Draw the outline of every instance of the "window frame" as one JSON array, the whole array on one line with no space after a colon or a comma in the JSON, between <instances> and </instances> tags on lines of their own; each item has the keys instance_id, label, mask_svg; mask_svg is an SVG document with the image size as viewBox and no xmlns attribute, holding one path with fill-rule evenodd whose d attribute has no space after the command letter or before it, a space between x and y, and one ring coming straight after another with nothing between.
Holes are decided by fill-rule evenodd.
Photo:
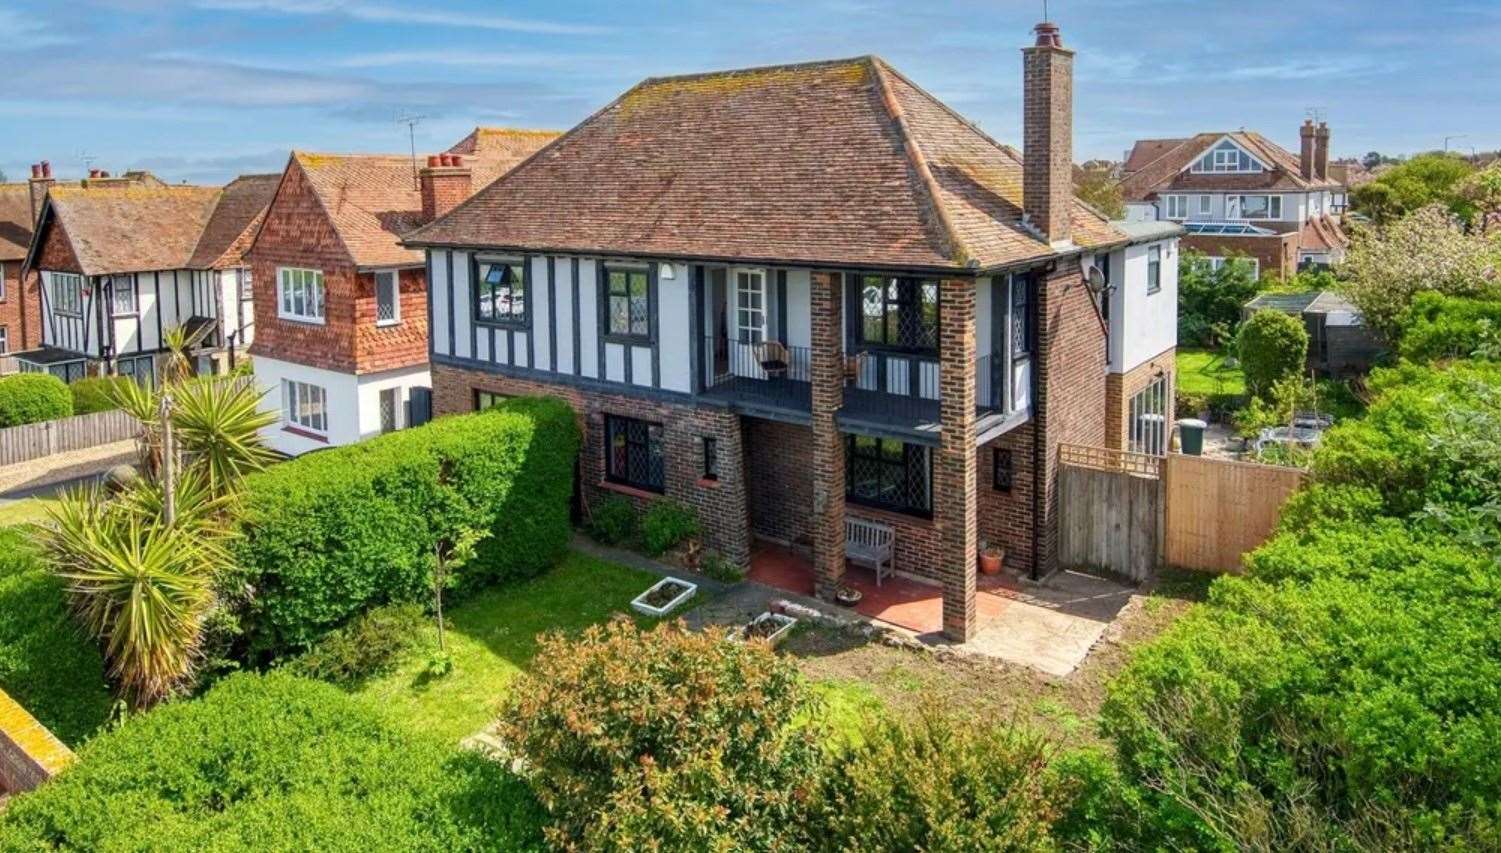
<instances>
[{"instance_id":1,"label":"window frame","mask_svg":"<svg viewBox=\"0 0 1501 853\"><path fill-rule=\"evenodd\" d=\"M134 317L139 315L139 295L135 275L110 275L110 314L111 318L124 317ZM130 294L129 309L121 309L119 302L119 297L122 292L120 288L122 284L126 285L124 292Z\"/></svg>"},{"instance_id":2,"label":"window frame","mask_svg":"<svg viewBox=\"0 0 1501 853\"><path fill-rule=\"evenodd\" d=\"M320 269L297 267L277 267L277 315L280 320L315 325L326 325L326 288L324 272ZM295 307L300 295L305 310L298 312ZM288 280L292 276L298 279L294 282Z\"/></svg>"},{"instance_id":3,"label":"window frame","mask_svg":"<svg viewBox=\"0 0 1501 853\"><path fill-rule=\"evenodd\" d=\"M1165 218L1172 220L1179 220L1186 219L1188 215L1188 195L1177 193L1164 195L1165 209Z\"/></svg>"},{"instance_id":4,"label":"window frame","mask_svg":"<svg viewBox=\"0 0 1501 853\"><path fill-rule=\"evenodd\" d=\"M1284 208L1282 194L1270 193L1247 193L1226 196L1226 219L1234 221L1281 221ZM1255 198L1266 199L1266 216L1250 216L1246 214L1245 200L1249 198ZM1230 199L1236 199L1236 209L1233 216L1230 211Z\"/></svg>"},{"instance_id":5,"label":"window frame","mask_svg":"<svg viewBox=\"0 0 1501 853\"><path fill-rule=\"evenodd\" d=\"M329 431L329 414L327 388L307 382L283 378L283 403L282 410L284 428L308 433L320 438L326 438ZM304 413L299 411L304 402L298 389L304 389L308 391L306 403L310 409L313 404L313 391L318 392L319 411L315 414L310 412L306 413L307 423L302 420ZM321 419L321 426L315 424Z\"/></svg>"},{"instance_id":6,"label":"window frame","mask_svg":"<svg viewBox=\"0 0 1501 853\"><path fill-rule=\"evenodd\" d=\"M394 326L398 325L402 322L400 300L400 275L399 270L378 270L373 273L375 304L375 325L379 328ZM391 317L382 319L381 314L381 302L382 276L389 276L391 293Z\"/></svg>"},{"instance_id":7,"label":"window frame","mask_svg":"<svg viewBox=\"0 0 1501 853\"><path fill-rule=\"evenodd\" d=\"M508 395L473 387L472 396L473 412L486 411L512 398ZM488 405L481 405L487 397L491 400Z\"/></svg>"},{"instance_id":8,"label":"window frame","mask_svg":"<svg viewBox=\"0 0 1501 853\"><path fill-rule=\"evenodd\" d=\"M6 266L6 262L0 262L0 302L4 302L7 298L8 294L8 289L5 276Z\"/></svg>"},{"instance_id":9,"label":"window frame","mask_svg":"<svg viewBox=\"0 0 1501 853\"><path fill-rule=\"evenodd\" d=\"M238 269L238 278L237 282L238 290L238 297L240 302L252 301L254 296L252 271L249 267L242 267Z\"/></svg>"},{"instance_id":10,"label":"window frame","mask_svg":"<svg viewBox=\"0 0 1501 853\"><path fill-rule=\"evenodd\" d=\"M613 263L603 263L601 297L603 306L604 326L600 333L605 341L638 345L649 345L653 343L653 316L657 308L652 292L652 268L648 265ZM625 331L617 331L614 324L616 319L613 303L616 298L625 299ZM632 292L632 283L639 276L644 289L643 295L645 310L641 317L636 316L637 297ZM617 294L614 289L616 274L623 275L624 290ZM635 332L637 319L645 325L645 332Z\"/></svg>"},{"instance_id":11,"label":"window frame","mask_svg":"<svg viewBox=\"0 0 1501 853\"><path fill-rule=\"evenodd\" d=\"M0 325L0 355L5 355L10 353L9 345L8 325Z\"/></svg>"},{"instance_id":12,"label":"window frame","mask_svg":"<svg viewBox=\"0 0 1501 853\"><path fill-rule=\"evenodd\" d=\"M52 291L50 304L53 314L78 318L83 317L83 291L84 277L78 273L60 272L50 272ZM65 285L72 285L68 292L72 299L66 300L58 298Z\"/></svg>"},{"instance_id":13,"label":"window frame","mask_svg":"<svg viewBox=\"0 0 1501 853\"><path fill-rule=\"evenodd\" d=\"M660 423L625 416L606 413L603 419L603 430L604 470L606 482L641 491L662 494L666 492L666 450L665 427ZM634 480L630 475L630 454L632 446L639 447L646 455L644 462L648 475L648 479ZM624 454L620 459L624 471L616 471L615 447L617 434L623 441ZM638 425L644 429L645 441L632 441L631 429L634 425ZM661 481L657 482L650 478L655 458L660 464L656 466L661 473Z\"/></svg>"},{"instance_id":14,"label":"window frame","mask_svg":"<svg viewBox=\"0 0 1501 853\"><path fill-rule=\"evenodd\" d=\"M377 405L377 412L380 419L380 434L385 434L402 429L401 419L402 389L398 385L378 390ZM384 399L389 395L391 400L389 429L385 417Z\"/></svg>"},{"instance_id":15,"label":"window frame","mask_svg":"<svg viewBox=\"0 0 1501 853\"><path fill-rule=\"evenodd\" d=\"M719 481L719 472L718 441L716 436L703 436L701 442L701 479L706 481L715 482Z\"/></svg>"},{"instance_id":16,"label":"window frame","mask_svg":"<svg viewBox=\"0 0 1501 853\"><path fill-rule=\"evenodd\" d=\"M861 347L895 353L922 355L936 355L940 353L941 331L941 309L942 289L937 279L865 273L856 277L857 293L857 310L856 341ZM930 285L933 293L931 344L920 340L916 343L902 341L902 311L914 312L920 335L926 336L926 305L925 292ZM876 317L867 312L866 292L872 287L872 281L879 281L881 312L879 316L883 340L873 340L867 336L867 323ZM897 341L892 342L894 324ZM896 296L891 294L895 284Z\"/></svg>"},{"instance_id":17,"label":"window frame","mask_svg":"<svg viewBox=\"0 0 1501 853\"><path fill-rule=\"evenodd\" d=\"M1230 139L1220 139L1214 146L1194 160L1189 172L1196 174L1258 174L1266 169L1259 159Z\"/></svg>"},{"instance_id":18,"label":"window frame","mask_svg":"<svg viewBox=\"0 0 1501 853\"><path fill-rule=\"evenodd\" d=\"M1149 295L1160 292L1163 254L1161 245L1149 245L1147 249L1146 257L1147 261L1146 292Z\"/></svg>"},{"instance_id":19,"label":"window frame","mask_svg":"<svg viewBox=\"0 0 1501 853\"><path fill-rule=\"evenodd\" d=\"M846 433L845 438L845 499L847 503L925 519L933 517L933 469L931 448L925 445L911 443L892 438ZM880 468L896 470L905 481L904 489L911 489L912 465L920 465L926 478L924 489L925 507L859 495L854 492L855 477L853 469L857 460L863 460ZM897 461L885 457L884 448L889 442L901 446L901 459ZM874 443L875 453L861 451L861 440ZM885 478L878 478L883 485Z\"/></svg>"},{"instance_id":20,"label":"window frame","mask_svg":"<svg viewBox=\"0 0 1501 853\"><path fill-rule=\"evenodd\" d=\"M1201 194L1197 196L1199 200L1198 207L1198 212L1200 216L1212 216L1213 206L1213 195L1209 194Z\"/></svg>"},{"instance_id":21,"label":"window frame","mask_svg":"<svg viewBox=\"0 0 1501 853\"><path fill-rule=\"evenodd\" d=\"M527 331L531 326L530 300L532 287L529 256L509 257L505 256L481 257L475 256L471 263L471 295L470 310L473 323L480 326ZM486 267L503 265L521 273L519 281L492 284L486 281ZM503 291L506 295L508 310L504 316L494 316L498 295ZM481 287L488 289L491 307L491 316L485 317L480 308L482 302ZM521 294L518 312L516 294L518 284Z\"/></svg>"},{"instance_id":22,"label":"window frame","mask_svg":"<svg viewBox=\"0 0 1501 853\"><path fill-rule=\"evenodd\" d=\"M730 307L732 313L731 324L737 342L745 344L753 344L765 342L769 336L769 324L770 304L767 272L764 268L736 267L730 270L733 301ZM741 283L741 276L755 277L757 284L755 288L746 292L759 298L759 307L746 307L741 305L740 297L742 292ZM746 325L742 321L742 314L751 315L759 314L760 321L757 326ZM749 340L747 333L759 336Z\"/></svg>"}]
</instances>

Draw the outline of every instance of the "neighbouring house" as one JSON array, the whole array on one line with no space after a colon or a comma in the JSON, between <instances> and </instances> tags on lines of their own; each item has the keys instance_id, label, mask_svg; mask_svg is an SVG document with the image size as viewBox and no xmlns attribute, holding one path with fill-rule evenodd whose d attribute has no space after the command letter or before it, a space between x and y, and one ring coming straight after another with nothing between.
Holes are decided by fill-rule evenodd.
<instances>
[{"instance_id":1,"label":"neighbouring house","mask_svg":"<svg viewBox=\"0 0 1501 853\"><path fill-rule=\"evenodd\" d=\"M1366 325L1355 306L1338 293L1326 290L1297 293L1266 293L1258 295L1243 307L1242 315L1244 319L1261 310L1276 310L1303 320L1309 336L1306 369L1323 375L1338 377L1366 373L1385 350L1380 341Z\"/></svg>"},{"instance_id":2,"label":"neighbouring house","mask_svg":"<svg viewBox=\"0 0 1501 853\"><path fill-rule=\"evenodd\" d=\"M429 408L428 320L424 253L400 245L398 236L442 214L557 136L555 132L479 127L447 152L431 157L420 170L411 156L292 153L263 223L248 253L259 293L256 339L251 351L265 406L281 416L265 433L269 445L288 456L352 441L427 420Z\"/></svg>"},{"instance_id":3,"label":"neighbouring house","mask_svg":"<svg viewBox=\"0 0 1501 853\"><path fill-rule=\"evenodd\" d=\"M16 356L21 370L49 372L71 381L86 375L104 373L133 376L144 382L155 381L169 330L180 327L185 333L187 351L200 374L228 371L249 334L243 250L273 191L275 175L244 176L223 187L166 185L147 173L131 173L118 177L96 170L77 186L50 186L43 200L26 263L40 278L41 326L40 347Z\"/></svg>"},{"instance_id":4,"label":"neighbouring house","mask_svg":"<svg viewBox=\"0 0 1501 853\"><path fill-rule=\"evenodd\" d=\"M37 347L41 340L41 305L38 274L26 267L25 261L42 205L49 189L56 184L49 161L32 164L30 181L0 184L0 356Z\"/></svg>"},{"instance_id":5,"label":"neighbouring house","mask_svg":"<svg viewBox=\"0 0 1501 853\"><path fill-rule=\"evenodd\" d=\"M1123 167L1122 194L1135 219L1161 219L1182 223L1187 231L1182 244L1185 251L1199 252L1217 264L1237 254L1251 259L1259 275L1290 277L1303 266L1327 267L1341 261L1349 240L1341 225L1347 187L1334 177L1329 160L1330 133L1327 124L1307 121L1300 127L1301 151L1296 156L1260 134L1246 130L1202 133L1189 138L1141 140L1132 148Z\"/></svg>"},{"instance_id":6,"label":"neighbouring house","mask_svg":"<svg viewBox=\"0 0 1501 853\"><path fill-rule=\"evenodd\" d=\"M1128 440L1127 403L1106 399L1171 373L1179 227L1161 222L1133 236L1075 199L1072 189L1073 58L1053 25L1043 24L1024 56L1024 152L1000 144L878 58L866 57L645 80L448 214L406 236L405 245L426 249L434 412L471 412L513 395L545 394L570 401L586 435L578 472L584 513L612 495L640 504L671 497L696 511L707 545L744 567L757 539L794 546L810 555L818 594L831 597L843 582L849 526L891 532L897 572L942 584L944 632L962 641L976 631L976 560L979 540L1005 547L1008 567L1041 575L1055 567L1058 542L1057 449L1062 442L1118 446ZM1168 394L1151 396L1158 415L1172 416Z\"/></svg>"}]
</instances>

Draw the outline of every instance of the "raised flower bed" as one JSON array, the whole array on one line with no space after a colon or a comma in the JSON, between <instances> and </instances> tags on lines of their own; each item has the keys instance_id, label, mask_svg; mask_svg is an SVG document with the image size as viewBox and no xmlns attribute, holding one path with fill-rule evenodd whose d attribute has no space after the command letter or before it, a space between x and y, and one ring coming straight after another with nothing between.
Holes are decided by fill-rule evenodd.
<instances>
[{"instance_id":1,"label":"raised flower bed","mask_svg":"<svg viewBox=\"0 0 1501 853\"><path fill-rule=\"evenodd\" d=\"M650 617L663 617L684 603L696 593L697 585L693 583L669 576L662 579L631 601L631 606L637 611Z\"/></svg>"},{"instance_id":2,"label":"raised flower bed","mask_svg":"<svg viewBox=\"0 0 1501 853\"><path fill-rule=\"evenodd\" d=\"M798 619L778 613L763 612L748 624L731 630L728 635L730 639L743 642L752 639L764 639L775 648L786 637L797 623Z\"/></svg>"}]
</instances>

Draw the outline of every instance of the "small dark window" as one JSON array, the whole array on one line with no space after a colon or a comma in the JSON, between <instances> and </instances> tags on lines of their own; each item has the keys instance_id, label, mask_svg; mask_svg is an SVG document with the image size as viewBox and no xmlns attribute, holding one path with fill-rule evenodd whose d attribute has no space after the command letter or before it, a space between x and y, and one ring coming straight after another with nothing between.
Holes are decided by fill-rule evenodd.
<instances>
[{"instance_id":1,"label":"small dark window","mask_svg":"<svg viewBox=\"0 0 1501 853\"><path fill-rule=\"evenodd\" d=\"M504 395L475 388L473 392L474 398L474 411L482 411L498 405L508 399L510 395Z\"/></svg>"},{"instance_id":2,"label":"small dark window","mask_svg":"<svg viewBox=\"0 0 1501 853\"><path fill-rule=\"evenodd\" d=\"M524 326L527 322L526 276L524 263L520 261L505 261L501 262L484 262L477 264L475 322L517 326Z\"/></svg>"},{"instance_id":3,"label":"small dark window","mask_svg":"<svg viewBox=\"0 0 1501 853\"><path fill-rule=\"evenodd\" d=\"M639 338L650 338L650 302L647 270L634 269L609 269L606 274L607 286L608 334L612 336Z\"/></svg>"},{"instance_id":4,"label":"small dark window","mask_svg":"<svg viewBox=\"0 0 1501 853\"><path fill-rule=\"evenodd\" d=\"M938 348L938 310L939 290L937 281L867 275L861 279L861 313L860 338L862 343L903 349L933 351Z\"/></svg>"},{"instance_id":5,"label":"small dark window","mask_svg":"<svg viewBox=\"0 0 1501 853\"><path fill-rule=\"evenodd\" d=\"M1011 282L1011 309L1012 353L1013 358L1022 358L1027 356L1031 351L1029 306L1030 294L1030 278L1025 276L1014 276Z\"/></svg>"},{"instance_id":6,"label":"small dark window","mask_svg":"<svg viewBox=\"0 0 1501 853\"><path fill-rule=\"evenodd\" d=\"M995 448L993 452L993 461L992 478L994 490L1001 492L1011 493L1013 484L1013 455L1011 449Z\"/></svg>"},{"instance_id":7,"label":"small dark window","mask_svg":"<svg viewBox=\"0 0 1501 853\"><path fill-rule=\"evenodd\" d=\"M609 481L654 492L663 492L665 488L665 467L663 445L663 427L659 424L613 415L605 415L606 443L606 476Z\"/></svg>"},{"instance_id":8,"label":"small dark window","mask_svg":"<svg viewBox=\"0 0 1501 853\"><path fill-rule=\"evenodd\" d=\"M713 437L703 437L703 480L718 480L719 470L717 448L717 439Z\"/></svg>"},{"instance_id":9,"label":"small dark window","mask_svg":"<svg viewBox=\"0 0 1501 853\"><path fill-rule=\"evenodd\" d=\"M855 435L848 435L846 451L846 499L852 502L924 517L931 515L931 470L928 446L903 443L899 440Z\"/></svg>"}]
</instances>

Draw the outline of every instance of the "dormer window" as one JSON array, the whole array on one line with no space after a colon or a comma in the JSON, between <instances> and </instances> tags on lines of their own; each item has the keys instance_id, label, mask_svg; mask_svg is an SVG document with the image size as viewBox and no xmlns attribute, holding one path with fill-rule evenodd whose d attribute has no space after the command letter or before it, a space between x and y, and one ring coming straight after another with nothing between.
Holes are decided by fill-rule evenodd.
<instances>
[{"instance_id":1,"label":"dormer window","mask_svg":"<svg viewBox=\"0 0 1501 853\"><path fill-rule=\"evenodd\" d=\"M1191 171L1195 173L1258 173L1264 170L1261 163L1230 140L1226 139L1217 144L1197 161L1193 165Z\"/></svg>"}]
</instances>

